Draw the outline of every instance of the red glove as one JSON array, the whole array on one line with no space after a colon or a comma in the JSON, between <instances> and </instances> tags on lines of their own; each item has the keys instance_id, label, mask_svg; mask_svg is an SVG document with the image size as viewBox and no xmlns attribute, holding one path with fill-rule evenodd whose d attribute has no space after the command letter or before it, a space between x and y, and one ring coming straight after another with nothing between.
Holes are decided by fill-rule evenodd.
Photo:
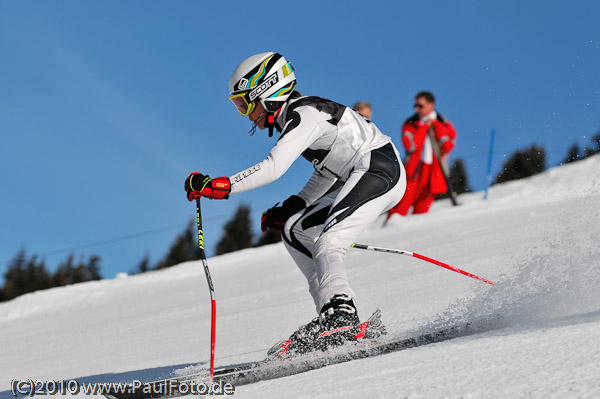
<instances>
[{"instance_id":1,"label":"red glove","mask_svg":"<svg viewBox=\"0 0 600 399\"><path fill-rule=\"evenodd\" d=\"M187 197L190 202L201 196L213 199L228 199L231 188L229 177L220 177L212 179L209 176L194 172L185 180L184 187L187 193Z\"/></svg>"}]
</instances>

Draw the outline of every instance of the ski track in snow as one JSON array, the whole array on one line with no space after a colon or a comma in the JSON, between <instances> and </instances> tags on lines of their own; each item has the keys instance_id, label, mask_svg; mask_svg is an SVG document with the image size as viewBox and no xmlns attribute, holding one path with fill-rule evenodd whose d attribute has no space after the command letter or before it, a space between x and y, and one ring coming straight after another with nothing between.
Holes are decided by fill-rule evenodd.
<instances>
[{"instance_id":1,"label":"ski track in snow","mask_svg":"<svg viewBox=\"0 0 600 399\"><path fill-rule=\"evenodd\" d=\"M482 201L482 192L459 196L463 205L453 208L448 201L437 201L428 215L394 218L384 227L377 223L362 234L357 242L418 252L497 282L496 287L409 257L350 249L346 258L361 317L365 318L378 306L392 338L407 337L454 326L466 326L463 337L380 356L335 365L295 375L237 387L235 398L592 398L600 398L600 249L600 205L599 155L528 179L492 187L489 201ZM137 276L88 283L33 293L0 305L0 397L12 397L9 391L11 379L76 379L80 382L149 381L208 368L210 327L210 300L201 263L189 262L172 268ZM303 277L281 244L276 244L208 259L216 291L218 314L216 357L217 367L263 358L267 348L313 317L314 308ZM205 232L208 246L220 232Z\"/></svg>"}]
</instances>

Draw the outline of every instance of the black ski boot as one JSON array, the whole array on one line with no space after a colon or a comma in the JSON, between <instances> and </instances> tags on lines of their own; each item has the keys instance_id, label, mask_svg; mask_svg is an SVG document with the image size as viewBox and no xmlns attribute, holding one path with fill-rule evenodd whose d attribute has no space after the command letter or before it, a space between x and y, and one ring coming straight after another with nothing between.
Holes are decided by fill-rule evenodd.
<instances>
[{"instance_id":1,"label":"black ski boot","mask_svg":"<svg viewBox=\"0 0 600 399\"><path fill-rule=\"evenodd\" d=\"M350 341L355 341L355 337L360 322L353 299L345 294L339 294L330 299L322 308L320 314L320 322L321 328L315 341L316 349L324 351L332 347L339 346Z\"/></svg>"},{"instance_id":2,"label":"black ski boot","mask_svg":"<svg viewBox=\"0 0 600 399\"><path fill-rule=\"evenodd\" d=\"M318 350L324 351L330 348L344 344L346 342L356 340L355 335L360 331L359 324L359 320L354 302L352 298L344 294L338 294L331 298L322 308L319 316L306 325L302 326L292 334L288 340L282 341L273 346L268 352L268 356L285 357L298 355Z\"/></svg>"}]
</instances>

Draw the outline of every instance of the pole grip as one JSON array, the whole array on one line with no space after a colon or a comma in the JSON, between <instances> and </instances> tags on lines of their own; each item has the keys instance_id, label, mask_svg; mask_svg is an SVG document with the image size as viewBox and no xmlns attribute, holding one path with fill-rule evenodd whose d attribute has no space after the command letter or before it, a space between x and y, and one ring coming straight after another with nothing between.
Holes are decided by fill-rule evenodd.
<instances>
[{"instance_id":1,"label":"pole grip","mask_svg":"<svg viewBox=\"0 0 600 399\"><path fill-rule=\"evenodd\" d=\"M432 143L435 155L440 166L442 170L442 174L447 185L447 192L452 202L453 206L457 206L458 202L454 191L451 183L449 166L444 162L439 144L435 136L433 125L430 125L429 129L428 134Z\"/></svg>"}]
</instances>

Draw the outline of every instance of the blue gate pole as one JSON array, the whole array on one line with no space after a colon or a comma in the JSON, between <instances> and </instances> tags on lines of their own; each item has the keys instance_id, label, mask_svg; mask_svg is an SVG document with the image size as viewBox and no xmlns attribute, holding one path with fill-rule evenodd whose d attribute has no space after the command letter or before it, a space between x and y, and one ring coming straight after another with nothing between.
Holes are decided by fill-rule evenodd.
<instances>
[{"instance_id":1,"label":"blue gate pole","mask_svg":"<svg viewBox=\"0 0 600 399\"><path fill-rule=\"evenodd\" d=\"M492 163L494 146L495 138L495 129L492 129L491 134L489 151L488 160L488 165L486 179L485 189L484 200L487 200L488 195L488 191L491 183L491 175Z\"/></svg>"}]
</instances>

